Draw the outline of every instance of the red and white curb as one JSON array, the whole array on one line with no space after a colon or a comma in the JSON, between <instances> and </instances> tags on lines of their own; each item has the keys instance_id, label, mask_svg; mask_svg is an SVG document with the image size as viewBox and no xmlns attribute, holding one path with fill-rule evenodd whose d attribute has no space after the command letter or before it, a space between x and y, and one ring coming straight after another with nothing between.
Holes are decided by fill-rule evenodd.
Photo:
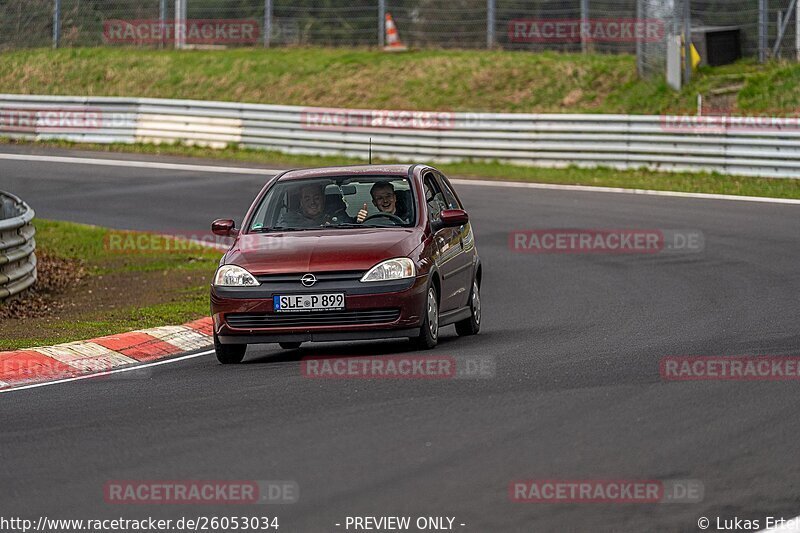
<instances>
[{"instance_id":1,"label":"red and white curb","mask_svg":"<svg viewBox=\"0 0 800 533\"><path fill-rule=\"evenodd\" d=\"M150 362L191 351L204 349L213 345L213 328L211 318L207 317L179 326L167 326L135 331L88 340L0 353L0 390L88 375L109 373L121 368Z\"/></svg>"}]
</instances>

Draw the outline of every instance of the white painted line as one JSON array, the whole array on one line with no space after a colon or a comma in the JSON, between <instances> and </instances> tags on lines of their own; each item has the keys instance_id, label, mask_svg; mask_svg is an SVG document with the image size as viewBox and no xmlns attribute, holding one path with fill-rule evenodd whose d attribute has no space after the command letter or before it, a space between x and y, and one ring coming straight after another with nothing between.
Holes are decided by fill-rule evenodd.
<instances>
[{"instance_id":1,"label":"white painted line","mask_svg":"<svg viewBox=\"0 0 800 533\"><path fill-rule=\"evenodd\" d=\"M546 189L547 190L576 191L604 193L616 193L671 197L741 201L800 205L800 199L790 199L731 195L704 193L699 193L638 189L573 185L567 185L521 182L462 179L452 179L451 181L459 185L491 186L496 187ZM773 178L777 179L791 179L789 178Z\"/></svg>"},{"instance_id":2,"label":"white painted line","mask_svg":"<svg viewBox=\"0 0 800 533\"><path fill-rule=\"evenodd\" d=\"M206 165L129 160L55 156L51 156L31 154L18 154L0 153L0 159L75 164L109 166L149 168L171 170L222 173L274 175L282 170Z\"/></svg>"},{"instance_id":3,"label":"white painted line","mask_svg":"<svg viewBox=\"0 0 800 533\"><path fill-rule=\"evenodd\" d=\"M793 518L789 519L783 524L777 527L761 530L757 533L796 533L800 532L800 516Z\"/></svg>"},{"instance_id":4,"label":"white painted line","mask_svg":"<svg viewBox=\"0 0 800 533\"><path fill-rule=\"evenodd\" d=\"M69 378L17 387L9 389L0 390L0 394L5 393L10 393L23 390L53 385L93 378L120 373L140 370L145 368L174 363L207 355L214 353L214 349L202 352L164 360L134 366L110 371L97 374L91 374Z\"/></svg>"},{"instance_id":5,"label":"white painted line","mask_svg":"<svg viewBox=\"0 0 800 533\"><path fill-rule=\"evenodd\" d=\"M800 199L792 199L701 193L608 187L569 185L492 180L452 179L454 183L461 185L520 188L528 188L550 190L629 194L685 198L724 200L769 203L800 205ZM96 165L148 168L202 172L271 175L278 174L280 170L256 168L204 165L127 160L102 159L24 154L14 154L0 153L0 159ZM792 179L790 178L773 178L777 179Z\"/></svg>"}]
</instances>

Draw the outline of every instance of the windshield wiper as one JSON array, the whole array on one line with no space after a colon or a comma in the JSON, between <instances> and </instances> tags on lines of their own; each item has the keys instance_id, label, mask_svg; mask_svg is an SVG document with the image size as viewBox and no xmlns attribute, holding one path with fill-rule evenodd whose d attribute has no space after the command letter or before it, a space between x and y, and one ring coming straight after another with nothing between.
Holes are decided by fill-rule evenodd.
<instances>
[{"instance_id":1,"label":"windshield wiper","mask_svg":"<svg viewBox=\"0 0 800 533\"><path fill-rule=\"evenodd\" d=\"M374 226L355 223L340 223L338 224L324 224L317 226L301 228L297 227L275 227L267 228L263 227L249 230L252 233L284 232L303 231L320 230L336 228L368 228L381 227L379 226Z\"/></svg>"},{"instance_id":2,"label":"windshield wiper","mask_svg":"<svg viewBox=\"0 0 800 533\"><path fill-rule=\"evenodd\" d=\"M331 224L328 226L322 226L325 227L330 227L334 228L338 227L349 228L358 228L371 227L369 226L364 226L363 224L355 223L339 223L337 224Z\"/></svg>"},{"instance_id":3,"label":"windshield wiper","mask_svg":"<svg viewBox=\"0 0 800 533\"><path fill-rule=\"evenodd\" d=\"M306 228L284 227L275 227L267 228L264 227L260 228L252 229L250 233L259 233L278 232L305 231L311 229L317 229L316 227L312 228Z\"/></svg>"}]
</instances>

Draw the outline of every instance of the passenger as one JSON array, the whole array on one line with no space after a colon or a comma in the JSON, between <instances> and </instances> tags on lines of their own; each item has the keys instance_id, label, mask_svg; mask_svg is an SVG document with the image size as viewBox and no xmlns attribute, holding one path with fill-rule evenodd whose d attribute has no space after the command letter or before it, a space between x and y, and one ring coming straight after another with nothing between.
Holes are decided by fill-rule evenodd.
<instances>
[{"instance_id":1,"label":"passenger","mask_svg":"<svg viewBox=\"0 0 800 533\"><path fill-rule=\"evenodd\" d=\"M304 184L299 189L300 199L298 211L287 211L280 219L278 223L280 228L310 228L340 223L351 223L352 219L343 211L332 214L325 213L325 185L319 183Z\"/></svg>"},{"instance_id":2,"label":"passenger","mask_svg":"<svg viewBox=\"0 0 800 533\"><path fill-rule=\"evenodd\" d=\"M388 181L374 183L370 191L373 205L382 213L390 214L399 217L406 224L410 223L411 214L407 206L402 203L397 201L397 197L392 183ZM363 207L358 213L356 219L357 223L362 223L368 216L367 206L365 202Z\"/></svg>"}]
</instances>

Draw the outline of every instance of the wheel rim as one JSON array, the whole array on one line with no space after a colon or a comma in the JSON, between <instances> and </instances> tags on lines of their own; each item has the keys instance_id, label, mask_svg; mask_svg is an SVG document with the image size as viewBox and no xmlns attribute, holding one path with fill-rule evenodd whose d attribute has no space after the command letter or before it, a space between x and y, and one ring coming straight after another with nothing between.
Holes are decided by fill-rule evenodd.
<instances>
[{"instance_id":1,"label":"wheel rim","mask_svg":"<svg viewBox=\"0 0 800 533\"><path fill-rule=\"evenodd\" d=\"M474 318L476 324L480 324L481 314L481 308L480 299L479 288L476 282L473 283L472 298L472 310Z\"/></svg>"},{"instance_id":2,"label":"wheel rim","mask_svg":"<svg viewBox=\"0 0 800 533\"><path fill-rule=\"evenodd\" d=\"M432 338L436 340L438 333L438 306L436 298L436 294L433 288L431 288L428 293L427 306L427 317L429 326L429 330Z\"/></svg>"}]
</instances>

